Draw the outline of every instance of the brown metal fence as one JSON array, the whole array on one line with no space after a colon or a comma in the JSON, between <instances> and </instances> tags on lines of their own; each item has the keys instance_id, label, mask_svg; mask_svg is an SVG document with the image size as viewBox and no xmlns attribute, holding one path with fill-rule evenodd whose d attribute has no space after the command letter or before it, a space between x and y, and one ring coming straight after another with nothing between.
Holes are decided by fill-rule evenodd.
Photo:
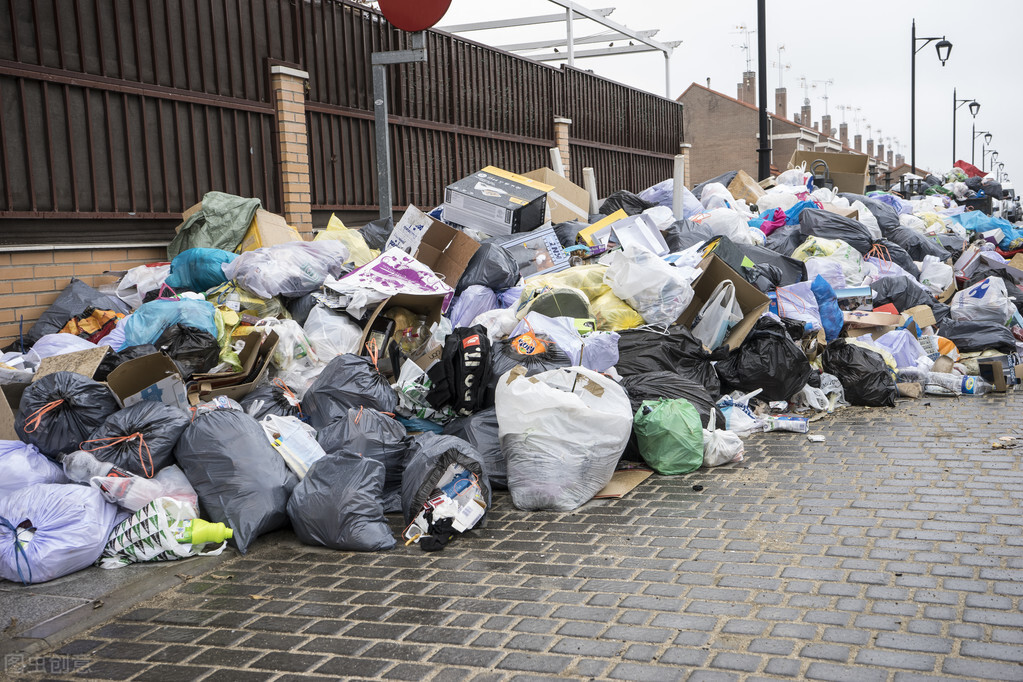
<instances>
[{"instance_id":1,"label":"brown metal fence","mask_svg":"<svg viewBox=\"0 0 1023 682\"><path fill-rule=\"evenodd\" d=\"M165 237L182 210L213 189L260 198L267 209L280 212L281 203L269 63L293 63L310 74L307 103L313 210L351 210L376 208L370 52L406 48L407 36L387 25L375 11L337 0L0 0L0 219L0 244ZM619 188L638 190L669 176L682 134L681 105L571 68L556 69L440 32L428 33L429 63L390 67L389 80L395 198L399 205L439 203L445 185L489 163L520 172L547 164L555 115L571 118L573 179L580 183L582 166L595 167L601 192Z\"/></svg>"}]
</instances>

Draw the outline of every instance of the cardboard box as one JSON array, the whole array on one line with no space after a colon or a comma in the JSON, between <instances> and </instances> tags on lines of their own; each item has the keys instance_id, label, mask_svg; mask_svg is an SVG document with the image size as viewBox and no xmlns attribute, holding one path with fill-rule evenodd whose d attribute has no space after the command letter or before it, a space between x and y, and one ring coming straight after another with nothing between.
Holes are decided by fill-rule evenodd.
<instances>
[{"instance_id":1,"label":"cardboard box","mask_svg":"<svg viewBox=\"0 0 1023 682\"><path fill-rule=\"evenodd\" d=\"M743 319L729 330L722 345L730 351L736 349L742 342L762 315L768 310L770 302L766 295L748 282L716 255L712 253L703 259L698 267L703 273L693 282L694 298L676 322L689 328L702 307L712 295L719 282L729 280L734 284L737 302L743 314Z\"/></svg>"},{"instance_id":2,"label":"cardboard box","mask_svg":"<svg viewBox=\"0 0 1023 682\"><path fill-rule=\"evenodd\" d=\"M30 384L26 382L0 385L0 440L20 440L14 427L16 415L19 409L21 398L24 391Z\"/></svg>"},{"instance_id":3,"label":"cardboard box","mask_svg":"<svg viewBox=\"0 0 1023 682\"><path fill-rule=\"evenodd\" d=\"M836 192L846 192L864 194L868 183L869 163L869 158L865 155L860 154L795 150L792 155L789 162L789 168L794 168L805 162L807 172L813 172L812 167L815 161L822 160L827 164L831 180L834 182Z\"/></svg>"},{"instance_id":4,"label":"cardboard box","mask_svg":"<svg viewBox=\"0 0 1023 682\"><path fill-rule=\"evenodd\" d=\"M110 349L106 346L99 347L50 357L42 359L32 380L33 382L47 375L61 371L68 371L80 374L91 379Z\"/></svg>"},{"instance_id":5,"label":"cardboard box","mask_svg":"<svg viewBox=\"0 0 1023 682\"><path fill-rule=\"evenodd\" d=\"M441 319L444 295L418 295L398 294L387 299L379 304L367 319L359 345L360 354L369 340L371 330L374 323L381 315L386 317L388 309L392 307L402 307L426 318L426 328L430 328ZM425 354L413 354L413 359L423 370L427 369L438 359L443 349L442 345ZM381 365L381 370L387 369ZM381 347L381 354L385 351Z\"/></svg>"},{"instance_id":6,"label":"cardboard box","mask_svg":"<svg viewBox=\"0 0 1023 682\"><path fill-rule=\"evenodd\" d=\"M822 204L823 210L839 215L856 220L860 219L858 209L854 209L850 207L842 207L827 203Z\"/></svg>"},{"instance_id":7,"label":"cardboard box","mask_svg":"<svg viewBox=\"0 0 1023 682\"><path fill-rule=\"evenodd\" d=\"M918 305L903 311L908 315L912 317L918 329L922 329L931 326L936 326L936 320L934 316L933 311L928 305Z\"/></svg>"},{"instance_id":8,"label":"cardboard box","mask_svg":"<svg viewBox=\"0 0 1023 682\"><path fill-rule=\"evenodd\" d=\"M663 236L650 216L643 214L630 216L616 222L611 227L611 231L615 241L623 248L629 245L639 246L659 256L667 255L670 250Z\"/></svg>"},{"instance_id":9,"label":"cardboard box","mask_svg":"<svg viewBox=\"0 0 1023 682\"><path fill-rule=\"evenodd\" d=\"M544 223L547 195L555 187L490 165L481 170L448 186L445 190L444 213L445 220L495 236L530 231Z\"/></svg>"},{"instance_id":10,"label":"cardboard box","mask_svg":"<svg viewBox=\"0 0 1023 682\"><path fill-rule=\"evenodd\" d=\"M428 266L450 286L454 289L472 256L479 249L479 243L464 233L430 216L414 206L409 206L405 213L393 229L384 249L398 248L412 255L422 263Z\"/></svg>"},{"instance_id":11,"label":"cardboard box","mask_svg":"<svg viewBox=\"0 0 1023 682\"><path fill-rule=\"evenodd\" d=\"M982 358L978 358L979 375L993 385L995 392L1005 392L1023 381L1023 367L1019 355L1013 354Z\"/></svg>"},{"instance_id":12,"label":"cardboard box","mask_svg":"<svg viewBox=\"0 0 1023 682\"><path fill-rule=\"evenodd\" d=\"M600 244L606 244L611 235L611 225L617 221L628 217L627 213L622 209L619 210L591 225L578 233L577 240L588 246L594 246Z\"/></svg>"},{"instance_id":13,"label":"cardboard box","mask_svg":"<svg viewBox=\"0 0 1023 682\"><path fill-rule=\"evenodd\" d=\"M283 217L258 208L249 229L236 249L238 253L296 241L303 241L301 234L287 223Z\"/></svg>"},{"instance_id":14,"label":"cardboard box","mask_svg":"<svg viewBox=\"0 0 1023 682\"><path fill-rule=\"evenodd\" d=\"M189 406L185 385L172 359L164 353L156 353L124 362L109 373L106 383L122 407L126 407L145 400L161 402L187 411Z\"/></svg>"},{"instance_id":15,"label":"cardboard box","mask_svg":"<svg viewBox=\"0 0 1023 682\"><path fill-rule=\"evenodd\" d=\"M260 384L267 375L272 357L279 340L276 332L272 331L257 344L249 343L247 338L246 346L239 355L244 371L235 374L230 378L212 378L216 375L195 375L199 377L207 376L211 378L195 379L187 386L187 401L191 406L218 396L224 396L239 401ZM256 337L262 336L257 333Z\"/></svg>"},{"instance_id":16,"label":"cardboard box","mask_svg":"<svg viewBox=\"0 0 1023 682\"><path fill-rule=\"evenodd\" d=\"M550 219L553 223L558 223L575 220L589 223L588 207L589 203L589 195L587 191L551 170L545 167L524 174L525 177L553 187L548 193L546 202Z\"/></svg>"},{"instance_id":17,"label":"cardboard box","mask_svg":"<svg viewBox=\"0 0 1023 682\"><path fill-rule=\"evenodd\" d=\"M758 200L767 194L763 188L747 173L741 168L727 188L734 198L738 200L744 200L747 204L752 205L756 204Z\"/></svg>"}]
</instances>

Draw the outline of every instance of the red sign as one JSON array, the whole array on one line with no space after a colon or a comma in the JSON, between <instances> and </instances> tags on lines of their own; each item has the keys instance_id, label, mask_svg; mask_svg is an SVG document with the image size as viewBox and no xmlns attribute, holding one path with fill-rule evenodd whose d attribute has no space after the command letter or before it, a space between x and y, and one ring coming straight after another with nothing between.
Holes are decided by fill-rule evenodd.
<instances>
[{"instance_id":1,"label":"red sign","mask_svg":"<svg viewBox=\"0 0 1023 682\"><path fill-rule=\"evenodd\" d=\"M379 7L386 19L394 26L405 31L414 32L425 30L432 27L444 16L450 5L451 0L379 0Z\"/></svg>"}]
</instances>

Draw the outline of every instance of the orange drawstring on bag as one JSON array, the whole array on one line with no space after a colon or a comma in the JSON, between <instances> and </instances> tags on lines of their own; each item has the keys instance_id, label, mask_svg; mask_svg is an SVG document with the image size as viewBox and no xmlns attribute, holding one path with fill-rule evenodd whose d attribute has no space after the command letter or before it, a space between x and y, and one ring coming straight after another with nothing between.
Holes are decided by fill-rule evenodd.
<instances>
[{"instance_id":1,"label":"orange drawstring on bag","mask_svg":"<svg viewBox=\"0 0 1023 682\"><path fill-rule=\"evenodd\" d=\"M299 417L303 416L300 402L296 395L284 381L279 378L275 378L271 381L273 385L278 387L285 395L293 401L294 406L297 407Z\"/></svg>"},{"instance_id":2,"label":"orange drawstring on bag","mask_svg":"<svg viewBox=\"0 0 1023 682\"><path fill-rule=\"evenodd\" d=\"M114 446L131 440L137 438L139 442L139 447L138 456L141 468L146 478L152 478L155 473L154 466L150 450L148 445L145 441L144 436L141 432L136 432L127 436L117 437L111 437L91 440L80 443L81 450L92 452ZM91 448L86 448L85 445L91 443L107 443ZM148 459L148 469L146 463L146 459Z\"/></svg>"},{"instance_id":3,"label":"orange drawstring on bag","mask_svg":"<svg viewBox=\"0 0 1023 682\"><path fill-rule=\"evenodd\" d=\"M51 411L55 409L64 402L63 398L49 402L27 417L25 431L27 433L33 433L37 430L41 423L42 417Z\"/></svg>"},{"instance_id":4,"label":"orange drawstring on bag","mask_svg":"<svg viewBox=\"0 0 1023 682\"><path fill-rule=\"evenodd\" d=\"M379 347L375 338L371 338L366 345L366 349L375 369L379 372L378 362L379 354Z\"/></svg>"}]
</instances>

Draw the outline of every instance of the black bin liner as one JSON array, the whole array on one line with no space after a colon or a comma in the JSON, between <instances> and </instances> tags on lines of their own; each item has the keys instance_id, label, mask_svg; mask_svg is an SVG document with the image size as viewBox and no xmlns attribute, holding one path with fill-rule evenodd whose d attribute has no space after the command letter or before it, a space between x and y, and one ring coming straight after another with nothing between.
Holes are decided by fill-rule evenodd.
<instances>
[{"instance_id":1,"label":"black bin liner","mask_svg":"<svg viewBox=\"0 0 1023 682\"><path fill-rule=\"evenodd\" d=\"M876 249L875 253L879 252L882 259L888 260L902 268L914 278L919 280L921 273L912 256L900 245L888 239L882 239L875 242Z\"/></svg>"},{"instance_id":2,"label":"black bin liner","mask_svg":"<svg viewBox=\"0 0 1023 682\"><path fill-rule=\"evenodd\" d=\"M639 374L623 377L620 383L628 395L633 413L637 412L645 400L674 399L682 398L689 401L696 409L700 416L704 428L708 427L712 410L716 412L716 425L722 429L725 423L724 416L716 406L715 400L703 385L696 383L688 378L671 371L655 371L645 374Z\"/></svg>"},{"instance_id":3,"label":"black bin liner","mask_svg":"<svg viewBox=\"0 0 1023 682\"><path fill-rule=\"evenodd\" d=\"M394 226L393 219L388 217L369 222L359 229L361 235L369 248L375 250L383 250L393 230Z\"/></svg>"},{"instance_id":4,"label":"black bin liner","mask_svg":"<svg viewBox=\"0 0 1023 682\"><path fill-rule=\"evenodd\" d=\"M142 344L125 348L120 351L109 351L104 357L93 376L96 381L106 381L110 373L124 362L160 352L158 348L151 344Z\"/></svg>"},{"instance_id":5,"label":"black bin liner","mask_svg":"<svg viewBox=\"0 0 1023 682\"><path fill-rule=\"evenodd\" d=\"M482 244L472 256L459 280L454 292L459 295L466 290L469 286L478 285L487 287L495 291L500 291L515 286L518 281L520 274L519 264L511 253L503 247L495 243L487 243Z\"/></svg>"},{"instance_id":6,"label":"black bin liner","mask_svg":"<svg viewBox=\"0 0 1023 682\"><path fill-rule=\"evenodd\" d=\"M724 358L727 351L723 347L712 353L707 352L700 341L694 338L688 329L680 325L671 327L664 333L642 330L625 330L620 333L619 346L619 361L615 367L622 377L659 371L671 371L705 387L710 396L716 401L721 395L720 382L711 361Z\"/></svg>"},{"instance_id":7,"label":"black bin liner","mask_svg":"<svg viewBox=\"0 0 1023 682\"><path fill-rule=\"evenodd\" d=\"M778 228L765 238L765 247L783 256L790 257L795 250L806 240L806 237L801 231L800 225L787 225Z\"/></svg>"},{"instance_id":8,"label":"black bin liner","mask_svg":"<svg viewBox=\"0 0 1023 682\"><path fill-rule=\"evenodd\" d=\"M99 460L109 462L139 476L150 478L163 468L174 463L173 452L179 438L190 422L190 416L180 409L160 402L144 400L112 414L90 436L83 449L91 451Z\"/></svg>"},{"instance_id":9,"label":"black bin liner","mask_svg":"<svg viewBox=\"0 0 1023 682\"><path fill-rule=\"evenodd\" d=\"M491 407L472 415L454 419L445 426L443 434L454 436L466 441L478 451L486 463L491 486L496 489L507 489L507 463L500 446L499 433L499 426L496 414L496 408Z\"/></svg>"},{"instance_id":10,"label":"black bin liner","mask_svg":"<svg viewBox=\"0 0 1023 682\"><path fill-rule=\"evenodd\" d=\"M932 255L943 261L949 257L949 253L935 238L929 237L910 228L899 226L884 233L885 238L901 246L914 260L922 262L925 256Z\"/></svg>"},{"instance_id":11,"label":"black bin liner","mask_svg":"<svg viewBox=\"0 0 1023 682\"><path fill-rule=\"evenodd\" d=\"M899 212L892 206L882 201L864 195L851 193L840 193L839 196L845 198L851 203L857 201L861 201L876 220L883 236L890 239L889 232L900 227L900 221Z\"/></svg>"},{"instance_id":12,"label":"black bin liner","mask_svg":"<svg viewBox=\"0 0 1023 682\"><path fill-rule=\"evenodd\" d=\"M301 405L294 404L296 397L292 390L281 379L274 379L271 383L263 384L255 388L240 401L242 408L259 422L268 414L280 416L301 416Z\"/></svg>"},{"instance_id":13,"label":"black bin liner","mask_svg":"<svg viewBox=\"0 0 1023 682\"><path fill-rule=\"evenodd\" d=\"M870 285L874 292L873 303L874 308L890 303L900 312L919 305L925 305L931 308L936 321L939 325L950 316L950 307L937 301L931 294L909 278L904 276L897 277L885 277L876 281Z\"/></svg>"},{"instance_id":14,"label":"black bin liner","mask_svg":"<svg viewBox=\"0 0 1023 682\"><path fill-rule=\"evenodd\" d=\"M871 236L869 230L857 220L843 216L821 209L808 209L801 211L799 218L800 233L806 236L815 236L819 238L845 241L862 255L866 255L872 246Z\"/></svg>"},{"instance_id":15,"label":"black bin liner","mask_svg":"<svg viewBox=\"0 0 1023 682\"><path fill-rule=\"evenodd\" d=\"M770 317L762 317L756 324L738 348L730 353L727 358L717 363L716 369L725 390L741 390L745 392L764 389L758 397L767 401L788 400L808 383L814 371L802 350L788 335L784 326Z\"/></svg>"},{"instance_id":16,"label":"black bin liner","mask_svg":"<svg viewBox=\"0 0 1023 682\"><path fill-rule=\"evenodd\" d=\"M178 367L183 378L187 381L194 374L204 373L216 366L219 360L220 348L216 338L207 332L181 323L177 323L166 328L154 345L169 355Z\"/></svg>"},{"instance_id":17,"label":"black bin liner","mask_svg":"<svg viewBox=\"0 0 1023 682\"><path fill-rule=\"evenodd\" d=\"M977 352L991 349L1006 353L1016 353L1016 340L1010 329L1001 324L978 321L956 321L949 318L938 328L938 334L954 342L960 352Z\"/></svg>"},{"instance_id":18,"label":"black bin liner","mask_svg":"<svg viewBox=\"0 0 1023 682\"><path fill-rule=\"evenodd\" d=\"M519 365L526 367L526 376L530 376L558 368L571 366L571 360L550 338L543 334L536 334L536 337L546 344L546 351L532 354L521 353L514 339L504 339L493 344L491 355L491 372L489 376L485 402L485 407L492 407L495 403L496 386L502 375Z\"/></svg>"},{"instance_id":19,"label":"black bin liner","mask_svg":"<svg viewBox=\"0 0 1023 682\"><path fill-rule=\"evenodd\" d=\"M335 357L318 376L302 400L302 410L308 416L310 425L319 430L338 418L347 414L349 408L363 406L381 411L394 413L397 406L397 395L386 379L377 369L369 358L352 354L343 354Z\"/></svg>"},{"instance_id":20,"label":"black bin liner","mask_svg":"<svg viewBox=\"0 0 1023 682\"><path fill-rule=\"evenodd\" d=\"M827 346L822 356L824 371L837 377L844 387L846 400L852 405L871 406L894 406L898 393L893 375L880 354L870 351L858 346L847 343L845 339L838 339Z\"/></svg>"},{"instance_id":21,"label":"black bin liner","mask_svg":"<svg viewBox=\"0 0 1023 682\"><path fill-rule=\"evenodd\" d=\"M35 446L45 455L56 460L62 455L77 450L81 442L86 440L112 414L120 409L117 401L106 385L73 372L61 371L41 377L30 384L23 393L15 423L15 430L21 440Z\"/></svg>"},{"instance_id":22,"label":"black bin liner","mask_svg":"<svg viewBox=\"0 0 1023 682\"><path fill-rule=\"evenodd\" d=\"M641 199L638 195L622 190L618 190L609 195L599 207L599 212L606 217L621 209L625 211L630 216L642 213L648 209L658 205Z\"/></svg>"},{"instance_id":23,"label":"black bin liner","mask_svg":"<svg viewBox=\"0 0 1023 682\"><path fill-rule=\"evenodd\" d=\"M72 318L81 315L86 309L111 310L126 314L131 312L130 307L118 298L103 294L79 279L73 278L53 303L41 314L36 322L24 335L24 351L26 351L44 335L58 333ZM9 346L10 350L22 352L21 343L17 341Z\"/></svg>"}]
</instances>

